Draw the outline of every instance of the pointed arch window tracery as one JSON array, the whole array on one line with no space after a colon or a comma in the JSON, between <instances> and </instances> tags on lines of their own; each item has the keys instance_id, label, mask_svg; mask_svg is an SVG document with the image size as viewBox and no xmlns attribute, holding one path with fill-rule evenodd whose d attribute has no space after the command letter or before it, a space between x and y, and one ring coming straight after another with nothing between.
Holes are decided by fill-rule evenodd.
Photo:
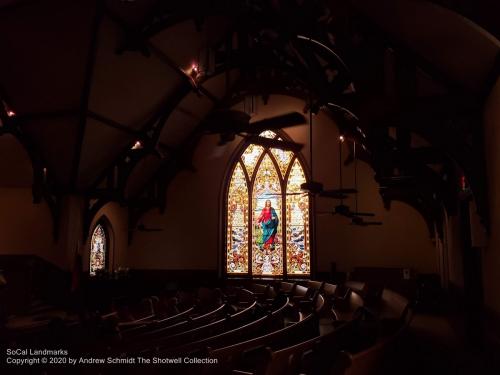
<instances>
[{"instance_id":1,"label":"pointed arch window tracery","mask_svg":"<svg viewBox=\"0 0 500 375\"><path fill-rule=\"evenodd\" d=\"M105 229L103 225L99 223L95 227L92 233L91 241L90 246L90 255L89 272L91 276L95 276L97 272L101 271L106 269L107 261L107 252L109 245L108 237Z\"/></svg>"},{"instance_id":2,"label":"pointed arch window tracery","mask_svg":"<svg viewBox=\"0 0 500 375\"><path fill-rule=\"evenodd\" d=\"M298 155L292 152L250 144L240 154L233 166L226 197L226 216L225 271L229 275L270 276L309 276L311 271L310 236L310 197L300 191L300 185L307 181L306 174ZM282 139L275 133L268 130L259 135L264 137Z\"/></svg>"}]
</instances>

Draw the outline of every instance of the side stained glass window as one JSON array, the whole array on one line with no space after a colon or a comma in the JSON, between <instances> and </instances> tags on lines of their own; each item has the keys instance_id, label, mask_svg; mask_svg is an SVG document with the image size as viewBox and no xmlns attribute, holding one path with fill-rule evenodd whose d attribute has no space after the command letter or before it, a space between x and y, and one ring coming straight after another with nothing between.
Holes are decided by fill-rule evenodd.
<instances>
[{"instance_id":1,"label":"side stained glass window","mask_svg":"<svg viewBox=\"0 0 500 375\"><path fill-rule=\"evenodd\" d=\"M227 273L248 273L248 267L248 186L242 165L238 163L233 172L229 187L228 204L227 246Z\"/></svg>"},{"instance_id":2,"label":"side stained glass window","mask_svg":"<svg viewBox=\"0 0 500 375\"><path fill-rule=\"evenodd\" d=\"M306 181L306 175L297 155L292 152L250 144L242 152L233 167L226 198L226 273L232 275L271 276L281 276L286 274L306 276L310 274L309 196L300 190L300 185ZM268 130L261 133L260 136L273 139L280 139L276 133Z\"/></svg>"},{"instance_id":3,"label":"side stained glass window","mask_svg":"<svg viewBox=\"0 0 500 375\"><path fill-rule=\"evenodd\" d=\"M286 250L287 258L287 273L298 275L310 273L309 229L309 195L301 193L300 185L306 182L305 174L298 160L295 159L288 177L286 193L286 211L287 215L286 230L286 234L287 246Z\"/></svg>"},{"instance_id":4,"label":"side stained glass window","mask_svg":"<svg viewBox=\"0 0 500 375\"><path fill-rule=\"evenodd\" d=\"M95 228L92 234L91 240L90 257L90 275L95 276L97 271L106 269L106 257L108 244L107 242L107 238L104 227L99 223Z\"/></svg>"}]
</instances>

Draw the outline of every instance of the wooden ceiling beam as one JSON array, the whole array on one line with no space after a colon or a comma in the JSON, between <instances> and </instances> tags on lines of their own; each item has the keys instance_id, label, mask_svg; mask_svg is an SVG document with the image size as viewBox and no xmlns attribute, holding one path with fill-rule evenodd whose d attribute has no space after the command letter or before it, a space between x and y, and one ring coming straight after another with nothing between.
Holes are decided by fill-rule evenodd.
<instances>
[{"instance_id":1,"label":"wooden ceiling beam","mask_svg":"<svg viewBox=\"0 0 500 375\"><path fill-rule=\"evenodd\" d=\"M140 137L142 134L142 132L132 129L126 126L106 117L89 110L87 113L89 117L94 119L98 121L98 123L112 128L116 129L133 136Z\"/></svg>"},{"instance_id":2,"label":"wooden ceiling beam","mask_svg":"<svg viewBox=\"0 0 500 375\"><path fill-rule=\"evenodd\" d=\"M80 164L87 117L88 105L90 97L93 76L97 52L99 30L102 19L104 9L103 6L104 2L100 1L96 1L96 12L92 23L89 48L86 64L84 82L84 86L81 98L80 109L80 115L76 138L76 145L72 163L69 185L71 190L76 190L77 186L79 168Z\"/></svg>"}]
</instances>

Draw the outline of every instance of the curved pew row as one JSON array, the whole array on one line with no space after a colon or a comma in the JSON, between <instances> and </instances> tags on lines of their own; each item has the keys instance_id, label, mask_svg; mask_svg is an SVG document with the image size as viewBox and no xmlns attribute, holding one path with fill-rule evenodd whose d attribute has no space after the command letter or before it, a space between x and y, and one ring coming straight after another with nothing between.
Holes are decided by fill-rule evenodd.
<instances>
[{"instance_id":1,"label":"curved pew row","mask_svg":"<svg viewBox=\"0 0 500 375\"><path fill-rule=\"evenodd\" d=\"M411 323L413 316L413 310L409 301L404 297L388 289L384 289L380 295L380 299L374 306L370 305L369 308L370 313L375 315L379 325L379 340L372 346L364 350L354 354L351 358L351 365L345 372L346 375L359 375L376 374L384 372L384 366L390 358L397 343L397 341L408 328ZM361 293L364 291L364 283L355 282L350 285Z\"/></svg>"},{"instance_id":2,"label":"curved pew row","mask_svg":"<svg viewBox=\"0 0 500 375\"><path fill-rule=\"evenodd\" d=\"M121 335L123 338L140 334L148 331L148 330L165 328L179 322L194 316L196 310L194 306L167 318L159 319L154 319L149 321L136 323L137 324L120 324L119 326Z\"/></svg>"},{"instance_id":3,"label":"curved pew row","mask_svg":"<svg viewBox=\"0 0 500 375\"><path fill-rule=\"evenodd\" d=\"M380 373L384 359L391 349L394 342L408 326L411 320L411 310L407 299L389 290L384 290L381 296L381 301L376 310L365 308L359 294L353 291L349 286L341 288L331 284L315 283L307 287L322 289L326 299L333 303L340 297L342 306L356 309L356 313L348 315L354 320L344 323L326 335L313 337L306 335L315 331L307 324L311 322L306 319L293 325L266 335L214 350L210 350L210 357L217 359L218 365L208 366L203 371L207 374L226 374L238 372L244 374L338 374L361 375ZM378 331L375 343L361 351L355 352L359 346L357 341L364 333L365 318L368 326L372 325L374 316ZM288 295L305 296L304 289L289 283L285 286ZM360 284L351 285L361 293ZM300 328L308 327L304 332ZM317 319L315 314L309 316Z\"/></svg>"},{"instance_id":4,"label":"curved pew row","mask_svg":"<svg viewBox=\"0 0 500 375\"><path fill-rule=\"evenodd\" d=\"M203 325L227 315L232 310L236 310L253 303L254 299L252 293L244 289L240 289L231 298L231 302L236 305L231 305L227 302L217 305L211 310L202 314L203 309L199 306L195 306L183 312L171 317L161 320L146 322L136 327L125 330L121 332L122 337L124 341L131 340L135 340L152 339L156 337L175 333L180 331L197 327Z\"/></svg>"},{"instance_id":5,"label":"curved pew row","mask_svg":"<svg viewBox=\"0 0 500 375\"><path fill-rule=\"evenodd\" d=\"M244 293L247 297L243 302L246 307L237 309L238 311L230 315L231 309L227 303L225 303L209 313L190 319L179 322L169 326L139 334L121 342L115 350L121 353L145 353L149 351L156 351L160 348L167 348L181 345L194 340L203 335L211 335L216 334L222 330L229 329L245 323L254 316L254 311L257 304L255 300L248 305L248 298L251 292L245 290Z\"/></svg>"},{"instance_id":6,"label":"curved pew row","mask_svg":"<svg viewBox=\"0 0 500 375\"><path fill-rule=\"evenodd\" d=\"M290 307L300 314L306 313L313 311L319 315L325 306L324 302L324 298L321 292L324 283L320 282L308 282L308 286L303 286L297 283L284 282L280 282L278 289L278 293L284 294L290 298Z\"/></svg>"},{"instance_id":7,"label":"curved pew row","mask_svg":"<svg viewBox=\"0 0 500 375\"><path fill-rule=\"evenodd\" d=\"M342 371L350 363L344 359L347 355L341 352L342 348L349 346L352 339L355 322L348 322L327 335L320 336L317 326L317 317L312 313L308 318L296 324L262 337L235 345L210 352L210 356L217 359L217 365L208 367L204 371L205 375L218 374L230 374L237 370L241 373L274 375L285 374L329 374L327 370L337 368L342 364Z\"/></svg>"},{"instance_id":8,"label":"curved pew row","mask_svg":"<svg viewBox=\"0 0 500 375\"><path fill-rule=\"evenodd\" d=\"M210 337L205 337L180 347L173 348L160 354L167 354L171 355L176 354L192 355L199 354L207 354L209 350L233 344L243 340L249 339L261 335L283 328L286 311L289 301L288 297L278 296L274 302L274 306L272 310L267 311L263 316L259 317L255 320L243 325L218 334Z\"/></svg>"},{"instance_id":9,"label":"curved pew row","mask_svg":"<svg viewBox=\"0 0 500 375\"><path fill-rule=\"evenodd\" d=\"M352 314L364 305L364 301L358 292L347 285L337 285L325 283L323 287L323 295L325 296L327 308L324 308L332 313L334 320L349 320L352 318Z\"/></svg>"},{"instance_id":10,"label":"curved pew row","mask_svg":"<svg viewBox=\"0 0 500 375\"><path fill-rule=\"evenodd\" d=\"M250 289L262 291L262 300L269 302L270 296L274 296L274 304L279 307L267 317L258 320L240 328L203 341L203 345L208 346L207 350L212 352L215 349L239 343L243 340L254 343L253 339L260 340L264 340L274 337L274 339L283 335L293 335L296 331L300 332L301 327L307 327L307 334L305 331L296 337L306 337L308 334L313 336L319 334L318 319L318 313L323 309L324 303L324 299L321 295L312 293L312 297L308 302L308 309L297 309L293 310L298 321L287 321L286 316L290 313L289 308L297 307L289 301L291 297L309 298L305 290L294 288L294 295L287 295L280 290L278 294L269 284L265 286L257 284ZM283 298L283 303L276 302L280 297ZM283 329L284 324L289 326ZM270 320L273 324L268 324Z\"/></svg>"},{"instance_id":11,"label":"curved pew row","mask_svg":"<svg viewBox=\"0 0 500 375\"><path fill-rule=\"evenodd\" d=\"M304 339L315 337L319 335L318 319L315 314L308 314L305 318L286 327L258 337L253 338L227 346L218 348L210 347L208 350L208 355L217 360L217 366L204 367L204 374L229 374L233 369L249 367L245 364L249 361L247 354L260 348L271 347L276 348L299 342Z\"/></svg>"}]
</instances>

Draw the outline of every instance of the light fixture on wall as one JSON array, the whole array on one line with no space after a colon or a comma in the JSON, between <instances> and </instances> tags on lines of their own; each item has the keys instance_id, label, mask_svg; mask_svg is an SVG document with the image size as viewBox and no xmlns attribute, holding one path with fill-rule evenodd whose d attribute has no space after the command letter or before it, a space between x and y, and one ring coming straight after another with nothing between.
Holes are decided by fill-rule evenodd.
<instances>
[{"instance_id":1,"label":"light fixture on wall","mask_svg":"<svg viewBox=\"0 0 500 375\"><path fill-rule=\"evenodd\" d=\"M204 72L200 64L201 63L194 61L196 62L192 62L191 66L186 70L187 75L191 78L194 84L197 84L203 76Z\"/></svg>"},{"instance_id":2,"label":"light fixture on wall","mask_svg":"<svg viewBox=\"0 0 500 375\"><path fill-rule=\"evenodd\" d=\"M4 108L5 112L8 117L12 117L16 116L16 115L15 111L10 108L5 101L2 100L2 104Z\"/></svg>"},{"instance_id":3,"label":"light fixture on wall","mask_svg":"<svg viewBox=\"0 0 500 375\"><path fill-rule=\"evenodd\" d=\"M139 140L137 140L133 145L131 148L131 150L138 150L143 148L143 145L141 141Z\"/></svg>"}]
</instances>

